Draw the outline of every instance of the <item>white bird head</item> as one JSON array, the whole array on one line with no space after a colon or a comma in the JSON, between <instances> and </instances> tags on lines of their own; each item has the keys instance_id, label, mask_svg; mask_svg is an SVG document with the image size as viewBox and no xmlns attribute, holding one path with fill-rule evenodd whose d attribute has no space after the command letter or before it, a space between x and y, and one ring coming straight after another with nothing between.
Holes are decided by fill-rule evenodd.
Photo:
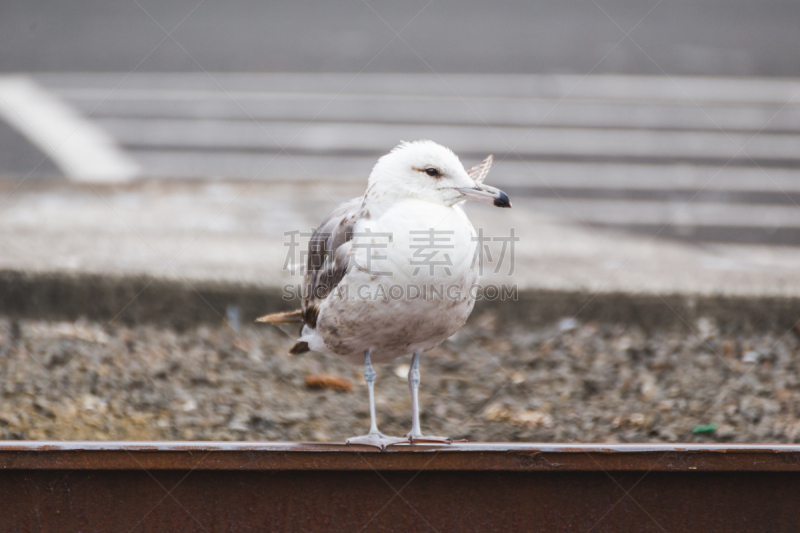
<instances>
[{"instance_id":1,"label":"white bird head","mask_svg":"<svg viewBox=\"0 0 800 533\"><path fill-rule=\"evenodd\" d=\"M423 140L412 142L403 142L378 160L371 173L367 193L367 200L373 202L388 203L407 198L419 199L449 206L453 206L469 199L473 199L500 207L511 207L510 198L501 190L482 184L491 164L491 156L471 169L465 170L458 157L449 149L432 141Z\"/></svg>"}]
</instances>

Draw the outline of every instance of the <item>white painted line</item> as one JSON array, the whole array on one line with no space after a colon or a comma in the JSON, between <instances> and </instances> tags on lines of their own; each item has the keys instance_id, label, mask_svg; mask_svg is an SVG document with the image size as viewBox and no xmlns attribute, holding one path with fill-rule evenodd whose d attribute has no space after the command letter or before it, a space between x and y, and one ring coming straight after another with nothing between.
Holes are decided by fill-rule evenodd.
<instances>
[{"instance_id":1,"label":"white painted line","mask_svg":"<svg viewBox=\"0 0 800 533\"><path fill-rule=\"evenodd\" d=\"M637 224L688 226L715 226L764 228L766 230L781 228L800 228L800 210L795 206L717 203L713 202L687 203L681 200L672 202L658 201L584 199L536 199L514 198L515 208L519 205L523 209L555 214L570 219L580 218L581 221L589 223L626 225Z\"/></svg>"},{"instance_id":2,"label":"white painted line","mask_svg":"<svg viewBox=\"0 0 800 533\"><path fill-rule=\"evenodd\" d=\"M139 167L117 147L113 139L93 123L83 118L72 108L53 94L46 91L26 76L0 76L0 116L52 159L64 174L72 179L95 183L128 181L139 173Z\"/></svg>"},{"instance_id":3,"label":"white painted line","mask_svg":"<svg viewBox=\"0 0 800 533\"><path fill-rule=\"evenodd\" d=\"M245 98L239 94L182 92L136 91L117 90L110 96L107 90L92 90L91 98L83 91L61 91L57 93L79 109L87 111L96 110L96 114L106 117L138 118L246 120L341 122L365 123L478 125L538 127L545 126L608 128L666 128L689 130L771 132L800 132L800 102L779 109L774 106L713 105L700 110L691 102L662 104L589 101L565 101L558 104L556 100L508 99L496 98L472 99L468 103L457 98L431 97L385 97L320 95L309 93L295 93L288 95L261 93L263 99Z\"/></svg>"},{"instance_id":4,"label":"white painted line","mask_svg":"<svg viewBox=\"0 0 800 533\"><path fill-rule=\"evenodd\" d=\"M766 78L760 77L730 78L707 76L556 75L482 74L368 73L359 74L357 83L353 83L354 73L212 73L213 80L205 73L137 73L126 76L119 90L161 89L182 91L186 89L219 92L218 82L228 93L243 92L304 93L312 92L348 95L420 95L454 97L454 92L464 98L492 96L513 98L588 99L652 102L727 103L784 105L799 94L800 78ZM110 89L118 85L123 73L49 73L36 76L54 90L75 89Z\"/></svg>"},{"instance_id":5,"label":"white painted line","mask_svg":"<svg viewBox=\"0 0 800 533\"><path fill-rule=\"evenodd\" d=\"M123 144L141 147L176 147L202 149L226 148L241 149L290 147L317 153L354 150L382 153L403 139L434 139L458 152L488 153L501 154L513 147L516 153L544 155L685 158L747 158L738 149L745 146L747 155L756 159L798 159L800 155L800 135L761 134L753 138L752 134L741 133L616 130L598 130L575 128L544 129L512 127L417 125L396 125L339 123L263 122L255 123L251 121L118 118L98 118L97 122Z\"/></svg>"},{"instance_id":6,"label":"white painted line","mask_svg":"<svg viewBox=\"0 0 800 533\"><path fill-rule=\"evenodd\" d=\"M572 163L537 161L522 162L514 159L507 159L494 164L490 177L493 185L501 188L530 186L564 188L629 189L667 192L677 189L687 189L723 192L728 191L748 192L800 193L800 170L780 168L761 169L752 167L677 164L663 165L609 163ZM279 155L272 153L223 152L200 150L136 150L136 158L143 168L142 175L149 178L168 179L191 179L215 177L278 182L328 182L365 184L375 161L374 156L352 157L347 156ZM477 159L461 159L466 166L476 163Z\"/></svg>"}]
</instances>

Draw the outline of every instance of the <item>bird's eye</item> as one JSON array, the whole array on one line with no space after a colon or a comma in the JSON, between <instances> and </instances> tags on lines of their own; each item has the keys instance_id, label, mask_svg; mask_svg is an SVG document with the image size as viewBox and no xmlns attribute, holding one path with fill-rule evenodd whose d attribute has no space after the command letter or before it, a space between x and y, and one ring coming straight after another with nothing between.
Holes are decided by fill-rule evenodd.
<instances>
[{"instance_id":1,"label":"bird's eye","mask_svg":"<svg viewBox=\"0 0 800 533\"><path fill-rule=\"evenodd\" d=\"M432 177L435 177L440 176L440 172L436 169L431 167L432 168L429 168L425 169L426 174Z\"/></svg>"}]
</instances>

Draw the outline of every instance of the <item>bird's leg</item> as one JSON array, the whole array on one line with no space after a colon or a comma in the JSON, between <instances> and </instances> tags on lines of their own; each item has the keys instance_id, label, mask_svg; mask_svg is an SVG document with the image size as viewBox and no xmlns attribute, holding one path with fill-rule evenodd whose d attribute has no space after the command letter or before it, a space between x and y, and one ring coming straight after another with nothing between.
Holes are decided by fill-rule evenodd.
<instances>
[{"instance_id":1,"label":"bird's leg","mask_svg":"<svg viewBox=\"0 0 800 533\"><path fill-rule=\"evenodd\" d=\"M371 363L371 350L365 350L365 380L367 384L369 393L370 415L371 422L370 426L370 430L367 435L351 438L346 441L346 444L359 444L377 447L383 450L389 445L408 442L407 438L390 437L380 433L377 427L374 393L374 385L377 375Z\"/></svg>"},{"instance_id":2,"label":"bird's leg","mask_svg":"<svg viewBox=\"0 0 800 533\"><path fill-rule=\"evenodd\" d=\"M419 364L420 354L418 353L413 354L408 376L409 386L411 392L412 408L412 429L409 438L420 437L422 436L420 425L419 415L418 391L420 380Z\"/></svg>"},{"instance_id":3,"label":"bird's leg","mask_svg":"<svg viewBox=\"0 0 800 533\"><path fill-rule=\"evenodd\" d=\"M420 357L420 353L413 354L408 376L409 386L411 392L412 408L412 427L411 431L407 436L410 443L419 442L444 443L449 444L453 442L450 438L434 436L424 436L421 431L419 416L419 409L418 392L420 381L419 361Z\"/></svg>"},{"instance_id":4,"label":"bird's leg","mask_svg":"<svg viewBox=\"0 0 800 533\"><path fill-rule=\"evenodd\" d=\"M368 387L370 416L371 422L369 434L379 434L376 419L376 413L374 391L374 385L377 375L371 363L370 350L365 351L365 380Z\"/></svg>"}]
</instances>

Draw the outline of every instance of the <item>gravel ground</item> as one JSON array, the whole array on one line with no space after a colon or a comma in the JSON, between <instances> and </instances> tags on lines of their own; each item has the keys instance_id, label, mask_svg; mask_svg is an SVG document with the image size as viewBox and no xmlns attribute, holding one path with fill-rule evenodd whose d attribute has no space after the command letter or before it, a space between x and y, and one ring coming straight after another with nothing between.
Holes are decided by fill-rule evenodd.
<instances>
[{"instance_id":1,"label":"gravel ground","mask_svg":"<svg viewBox=\"0 0 800 533\"><path fill-rule=\"evenodd\" d=\"M800 442L800 332L722 334L710 320L699 320L692 335L676 331L644 332L638 328L563 320L549 328L497 330L493 315L483 315L422 359L422 431L477 441L643 442ZM130 327L89 322L14 321L0 317L0 439L118 440L265 440L340 441L369 429L367 394L362 369L320 354L286 355L293 339L273 327L244 326L238 333L227 327L202 326L183 332L151 326ZM377 402L380 429L386 434L401 435L410 430L410 401L406 378L408 359L378 367Z\"/></svg>"}]
</instances>

